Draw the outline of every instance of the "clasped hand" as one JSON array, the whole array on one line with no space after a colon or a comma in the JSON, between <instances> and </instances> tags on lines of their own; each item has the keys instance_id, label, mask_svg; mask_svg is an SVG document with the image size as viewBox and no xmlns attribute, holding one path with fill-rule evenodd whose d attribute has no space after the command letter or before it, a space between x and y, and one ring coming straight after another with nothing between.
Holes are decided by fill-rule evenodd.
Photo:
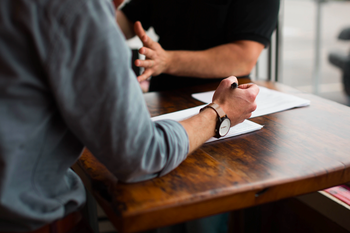
<instances>
[{"instance_id":1,"label":"clasped hand","mask_svg":"<svg viewBox=\"0 0 350 233\"><path fill-rule=\"evenodd\" d=\"M164 72L168 69L169 60L170 58L168 52L163 49L160 44L154 41L150 38L148 36L145 32L140 22L138 20L134 25L134 30L137 36L139 37L143 44L143 47L139 49L139 53L145 55L146 59L145 60L137 59L134 64L138 67L144 67L144 72L139 76L137 78L139 82L145 80L151 76L155 76L160 74Z\"/></svg>"},{"instance_id":2,"label":"clasped hand","mask_svg":"<svg viewBox=\"0 0 350 233\"><path fill-rule=\"evenodd\" d=\"M234 82L238 83L236 77L231 76L221 81L221 82L214 94L212 102L218 104L224 111L231 120L231 126L233 126L244 121L246 119L250 118L252 113L257 107L255 100L259 92L259 87L255 84L250 83L246 84L242 84L237 87L239 88L231 89L231 84Z\"/></svg>"}]
</instances>

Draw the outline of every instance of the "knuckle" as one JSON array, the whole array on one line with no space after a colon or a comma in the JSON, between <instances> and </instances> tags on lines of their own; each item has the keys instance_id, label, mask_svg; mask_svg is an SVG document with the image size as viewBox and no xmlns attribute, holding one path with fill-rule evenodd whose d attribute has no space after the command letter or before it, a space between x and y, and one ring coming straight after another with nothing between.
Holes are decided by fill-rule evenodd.
<instances>
[{"instance_id":1,"label":"knuckle","mask_svg":"<svg viewBox=\"0 0 350 233\"><path fill-rule=\"evenodd\" d=\"M156 49L158 49L162 48L160 44L155 42L153 43L155 44L153 44Z\"/></svg>"},{"instance_id":2,"label":"knuckle","mask_svg":"<svg viewBox=\"0 0 350 233\"><path fill-rule=\"evenodd\" d=\"M226 86L227 85L231 85L231 81L228 79L223 79L221 82L222 84Z\"/></svg>"},{"instance_id":3,"label":"knuckle","mask_svg":"<svg viewBox=\"0 0 350 233\"><path fill-rule=\"evenodd\" d=\"M248 101L252 102L255 101L256 95L252 92L248 92L247 97Z\"/></svg>"},{"instance_id":4,"label":"knuckle","mask_svg":"<svg viewBox=\"0 0 350 233\"><path fill-rule=\"evenodd\" d=\"M252 105L251 110L251 112L255 111L257 107L257 105L255 101Z\"/></svg>"}]
</instances>

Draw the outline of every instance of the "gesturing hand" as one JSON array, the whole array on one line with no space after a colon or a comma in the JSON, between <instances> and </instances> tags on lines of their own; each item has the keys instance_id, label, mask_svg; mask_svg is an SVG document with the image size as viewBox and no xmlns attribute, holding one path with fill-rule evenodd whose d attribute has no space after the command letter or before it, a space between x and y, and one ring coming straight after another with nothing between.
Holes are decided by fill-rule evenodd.
<instances>
[{"instance_id":1,"label":"gesturing hand","mask_svg":"<svg viewBox=\"0 0 350 233\"><path fill-rule=\"evenodd\" d=\"M151 76L156 76L163 72L167 69L169 57L168 53L160 45L160 44L154 41L148 37L139 21L134 23L134 30L137 36L139 37L143 44L143 47L139 49L139 53L146 56L146 60L142 60L138 59L134 62L137 67L142 67L146 70L139 76L137 78L139 82L145 80Z\"/></svg>"},{"instance_id":2,"label":"gesturing hand","mask_svg":"<svg viewBox=\"0 0 350 233\"><path fill-rule=\"evenodd\" d=\"M255 110L257 106L255 100L259 92L258 86L252 83L239 85L238 88L231 89L231 84L234 82L238 83L236 77L232 76L221 81L220 85L219 85L214 94L212 101L220 106L231 120L231 126L235 125L242 122L246 119L250 118L251 114Z\"/></svg>"}]
</instances>

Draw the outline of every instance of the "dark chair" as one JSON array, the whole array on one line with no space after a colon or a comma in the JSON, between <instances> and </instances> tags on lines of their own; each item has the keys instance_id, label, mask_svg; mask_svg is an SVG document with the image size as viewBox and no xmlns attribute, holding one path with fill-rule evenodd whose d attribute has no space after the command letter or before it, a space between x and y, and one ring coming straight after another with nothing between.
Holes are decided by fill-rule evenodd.
<instances>
[{"instance_id":1,"label":"dark chair","mask_svg":"<svg viewBox=\"0 0 350 233\"><path fill-rule=\"evenodd\" d=\"M339 68L342 72L342 81L344 86L344 90L346 94L350 97L350 51L331 51L328 56L328 59L331 64ZM350 27L343 29L340 33L338 37L339 40L349 40L350 42Z\"/></svg>"}]
</instances>

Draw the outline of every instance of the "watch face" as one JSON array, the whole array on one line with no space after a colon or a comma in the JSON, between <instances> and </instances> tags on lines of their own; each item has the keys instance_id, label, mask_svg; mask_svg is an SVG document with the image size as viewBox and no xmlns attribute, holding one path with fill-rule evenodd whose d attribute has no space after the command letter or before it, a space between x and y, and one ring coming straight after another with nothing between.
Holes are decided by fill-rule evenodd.
<instances>
[{"instance_id":1,"label":"watch face","mask_svg":"<svg viewBox=\"0 0 350 233\"><path fill-rule=\"evenodd\" d=\"M219 134L220 136L224 136L229 132L230 126L230 122L229 118L225 118L221 123L219 130Z\"/></svg>"}]
</instances>

